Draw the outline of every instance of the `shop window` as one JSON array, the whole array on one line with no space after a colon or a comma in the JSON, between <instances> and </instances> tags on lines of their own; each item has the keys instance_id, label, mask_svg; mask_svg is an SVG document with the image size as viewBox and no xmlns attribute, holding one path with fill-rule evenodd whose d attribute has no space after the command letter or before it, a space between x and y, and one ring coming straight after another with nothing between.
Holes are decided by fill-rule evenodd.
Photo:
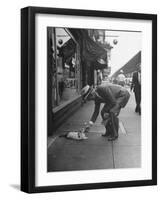
<instances>
[{"instance_id":1,"label":"shop window","mask_svg":"<svg viewBox=\"0 0 161 200\"><path fill-rule=\"evenodd\" d=\"M67 30L67 29L62 28L58 28L48 27L48 31L49 43L48 41L49 48L48 46L49 51L48 56L50 61L48 67L52 67L52 105L53 109L63 104L72 100L78 96L79 89L80 69L79 58L78 45L74 39Z\"/></svg>"}]
</instances>

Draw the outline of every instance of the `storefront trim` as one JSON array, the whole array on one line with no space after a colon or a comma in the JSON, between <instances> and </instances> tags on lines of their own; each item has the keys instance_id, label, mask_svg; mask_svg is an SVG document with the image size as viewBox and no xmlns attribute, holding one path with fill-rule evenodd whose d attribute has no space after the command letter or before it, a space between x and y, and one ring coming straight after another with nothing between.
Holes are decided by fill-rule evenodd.
<instances>
[{"instance_id":1,"label":"storefront trim","mask_svg":"<svg viewBox=\"0 0 161 200\"><path fill-rule=\"evenodd\" d=\"M65 107L66 106L76 100L82 96L78 95L79 96L75 97L74 98L67 101L60 105L55 108L53 108L53 114L54 114Z\"/></svg>"}]
</instances>

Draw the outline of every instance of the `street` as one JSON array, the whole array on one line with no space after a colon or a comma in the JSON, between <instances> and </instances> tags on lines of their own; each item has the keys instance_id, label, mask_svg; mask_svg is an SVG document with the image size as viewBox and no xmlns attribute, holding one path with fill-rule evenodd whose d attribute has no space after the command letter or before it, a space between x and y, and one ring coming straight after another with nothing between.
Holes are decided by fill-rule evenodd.
<instances>
[{"instance_id":1,"label":"street","mask_svg":"<svg viewBox=\"0 0 161 200\"><path fill-rule=\"evenodd\" d=\"M103 125L101 125L101 117L100 114L96 122L87 134L88 138L87 140L78 141L65 138L66 137L60 137L58 136L66 133L70 131L78 131L83 127L84 123L89 121L94 109L94 102L88 102L85 104L76 112L58 129L54 135L48 138L48 172L57 171L81 170L104 169L132 168L137 168L141 167L141 116L134 112L135 108L135 104L134 93L130 92L131 96L128 103L125 108L122 109L119 116L119 138L114 141L108 141L106 137L100 136L105 133L105 129Z\"/></svg>"}]
</instances>

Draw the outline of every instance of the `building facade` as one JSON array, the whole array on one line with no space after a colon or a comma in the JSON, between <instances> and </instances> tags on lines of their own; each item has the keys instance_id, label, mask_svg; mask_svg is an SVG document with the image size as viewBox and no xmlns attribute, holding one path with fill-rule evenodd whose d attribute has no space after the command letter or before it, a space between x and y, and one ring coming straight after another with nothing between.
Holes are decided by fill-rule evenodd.
<instances>
[{"instance_id":1,"label":"building facade","mask_svg":"<svg viewBox=\"0 0 161 200\"><path fill-rule=\"evenodd\" d=\"M52 27L48 27L47 30L48 49L47 55L48 65L48 135L53 135L56 129L74 112L80 107L81 103L81 99L80 92L82 88L87 84L92 85L94 84L94 74L96 69L104 68L107 64L107 53L104 48L97 44L95 40L89 36L89 30L80 29L58 28Z\"/></svg>"}]
</instances>

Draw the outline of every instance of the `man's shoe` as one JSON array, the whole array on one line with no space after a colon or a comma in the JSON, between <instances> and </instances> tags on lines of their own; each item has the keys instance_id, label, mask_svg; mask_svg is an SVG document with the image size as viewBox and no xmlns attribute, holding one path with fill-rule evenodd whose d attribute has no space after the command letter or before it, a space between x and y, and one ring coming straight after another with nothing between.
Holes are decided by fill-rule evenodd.
<instances>
[{"instance_id":1,"label":"man's shoe","mask_svg":"<svg viewBox=\"0 0 161 200\"><path fill-rule=\"evenodd\" d=\"M103 137L109 137L110 135L106 133L102 134Z\"/></svg>"},{"instance_id":2,"label":"man's shoe","mask_svg":"<svg viewBox=\"0 0 161 200\"><path fill-rule=\"evenodd\" d=\"M117 139L119 137L117 136L110 136L112 137L108 137L108 141L112 141Z\"/></svg>"},{"instance_id":3,"label":"man's shoe","mask_svg":"<svg viewBox=\"0 0 161 200\"><path fill-rule=\"evenodd\" d=\"M103 134L101 135L104 137L110 137L111 136L111 132L106 130L107 131Z\"/></svg>"}]
</instances>

